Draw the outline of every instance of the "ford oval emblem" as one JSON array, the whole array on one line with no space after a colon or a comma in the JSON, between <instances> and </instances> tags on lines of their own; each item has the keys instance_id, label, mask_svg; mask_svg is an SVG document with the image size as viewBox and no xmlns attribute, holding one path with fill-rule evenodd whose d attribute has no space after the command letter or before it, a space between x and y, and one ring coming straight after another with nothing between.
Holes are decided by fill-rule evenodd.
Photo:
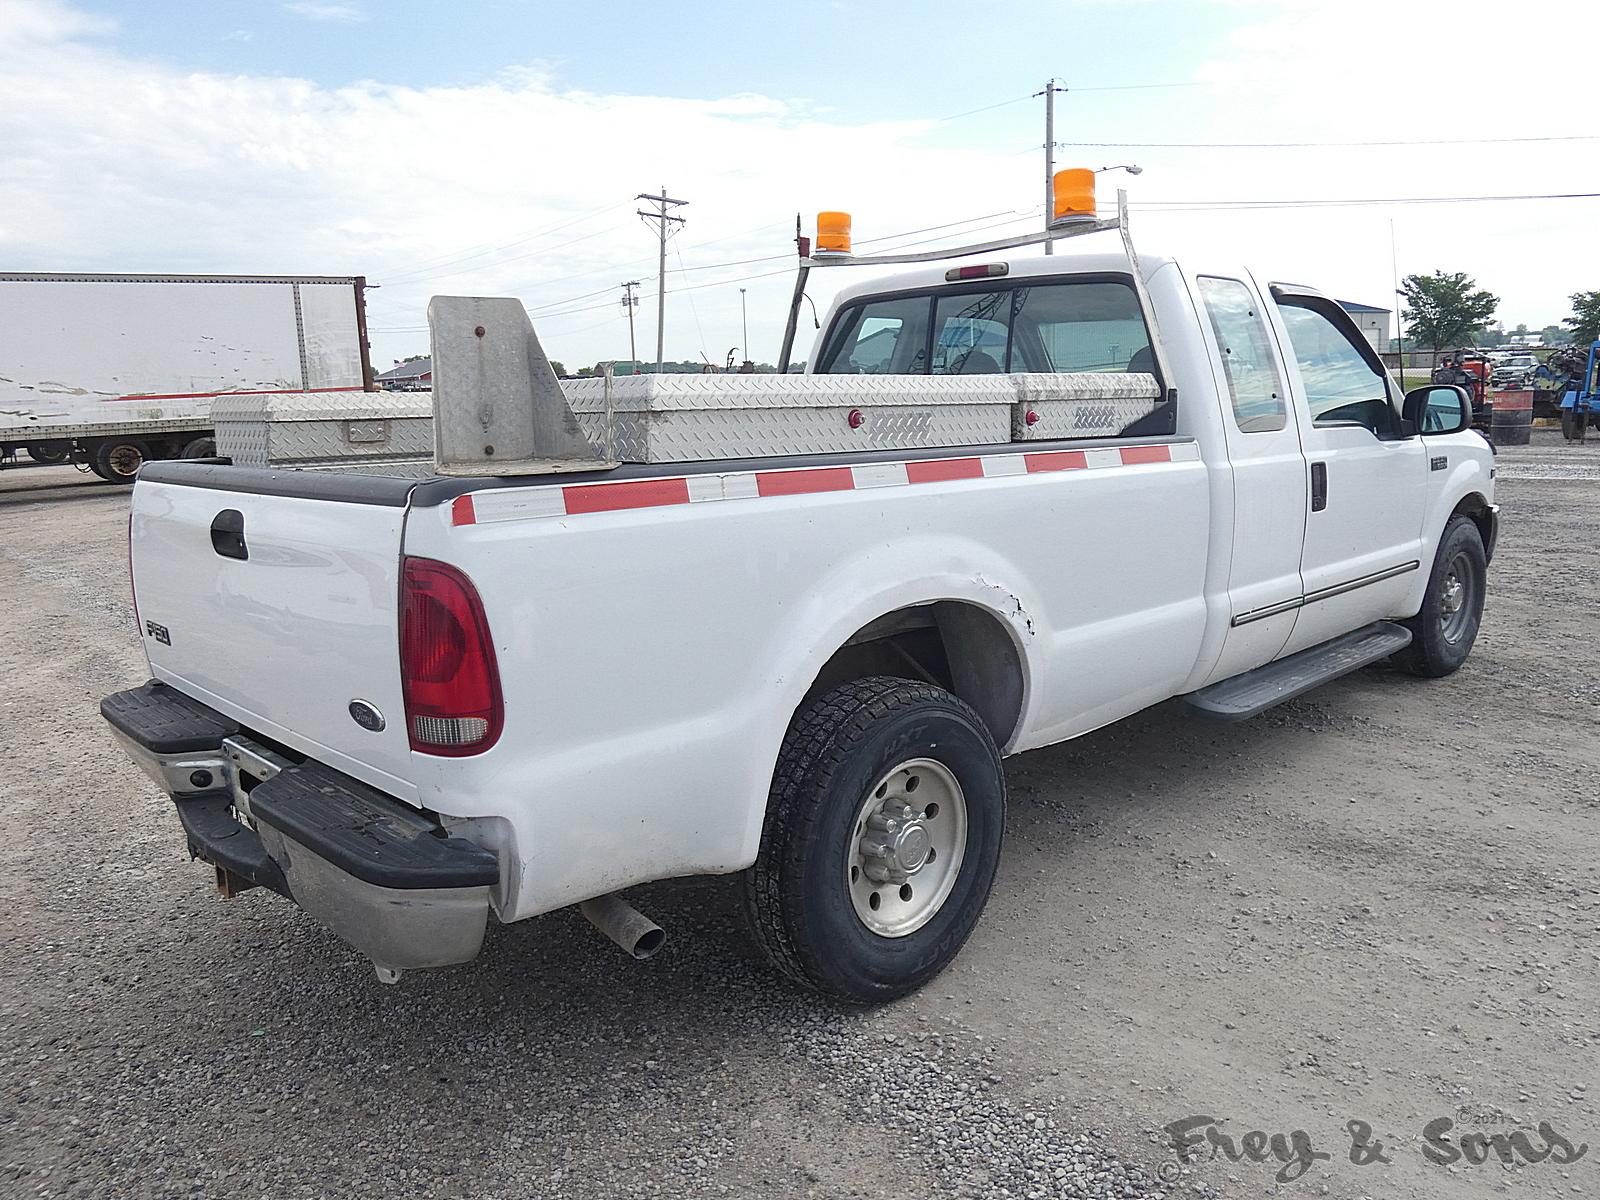
<instances>
[{"instance_id":1,"label":"ford oval emblem","mask_svg":"<svg viewBox=\"0 0 1600 1200\"><path fill-rule=\"evenodd\" d=\"M348 710L353 720L364 729L373 732L381 732L386 726L385 718L375 706L363 700L357 699L350 702Z\"/></svg>"}]
</instances>

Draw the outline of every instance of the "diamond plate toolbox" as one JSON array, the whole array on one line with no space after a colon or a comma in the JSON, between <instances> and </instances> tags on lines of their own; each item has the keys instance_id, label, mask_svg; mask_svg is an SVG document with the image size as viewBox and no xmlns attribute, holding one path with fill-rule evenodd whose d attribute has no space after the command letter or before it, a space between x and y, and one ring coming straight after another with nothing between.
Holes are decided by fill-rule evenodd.
<instances>
[{"instance_id":1,"label":"diamond plate toolbox","mask_svg":"<svg viewBox=\"0 0 1600 1200\"><path fill-rule=\"evenodd\" d=\"M1154 375L1139 373L1107 373L1103 374L1017 374L1010 377L1016 384L1019 399L1012 412L1011 440L1021 441L1114 437L1157 409L1161 395Z\"/></svg>"},{"instance_id":2,"label":"diamond plate toolbox","mask_svg":"<svg viewBox=\"0 0 1600 1200\"><path fill-rule=\"evenodd\" d=\"M349 466L353 469L392 463L427 463L433 462L433 414L431 393L342 391L238 394L217 397L211 410L218 452L240 466L265 467Z\"/></svg>"},{"instance_id":3,"label":"diamond plate toolbox","mask_svg":"<svg viewBox=\"0 0 1600 1200\"><path fill-rule=\"evenodd\" d=\"M623 461L671 463L713 459L1001 444L1014 440L1114 437L1158 407L1159 390L1154 376L1138 372L951 376L797 375L647 375L562 381L562 387L581 428L601 457ZM212 410L219 453L244 466L377 469L385 464L431 464L434 450L432 392L239 393L218 398Z\"/></svg>"},{"instance_id":4,"label":"diamond plate toolbox","mask_svg":"<svg viewBox=\"0 0 1600 1200\"><path fill-rule=\"evenodd\" d=\"M603 456L628 461L663 462L871 450L1002 444L1015 439L1112 436L1157 407L1160 392L1151 374L1080 374L937 376L811 375L655 375L563 381L563 388L583 430ZM1025 413L1042 408L1032 424Z\"/></svg>"}]
</instances>

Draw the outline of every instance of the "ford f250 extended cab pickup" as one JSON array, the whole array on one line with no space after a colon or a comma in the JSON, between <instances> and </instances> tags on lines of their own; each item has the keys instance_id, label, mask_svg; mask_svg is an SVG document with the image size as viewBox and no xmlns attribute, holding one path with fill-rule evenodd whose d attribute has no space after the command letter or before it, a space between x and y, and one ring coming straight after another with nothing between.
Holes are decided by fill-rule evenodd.
<instances>
[{"instance_id":1,"label":"ford f250 extended cab pickup","mask_svg":"<svg viewBox=\"0 0 1600 1200\"><path fill-rule=\"evenodd\" d=\"M1015 436L981 443L673 462L624 462L584 473L408 479L163 462L145 466L132 495L130 572L152 680L104 701L103 713L129 751L173 798L192 854L213 864L224 893L260 885L285 895L373 960L381 976L472 959L491 916L508 923L672 876L739 873L756 939L796 981L852 1001L880 1001L921 985L950 961L973 930L995 877L1006 817L1002 757L1073 738L1175 696L1208 715L1240 718L1381 657L1427 677L1456 671L1476 638L1497 525L1491 453L1459 388L1434 386L1404 397L1340 307L1313 290L1226 265L1144 256L1006 254L975 268L922 267L843 290L830 309L804 377L771 377L800 389L886 385L941 395L1103 376L1107 395L1154 396L1135 420L1108 425L1092 403L1019 408ZM852 408L843 438L875 418Z\"/></svg>"}]
</instances>

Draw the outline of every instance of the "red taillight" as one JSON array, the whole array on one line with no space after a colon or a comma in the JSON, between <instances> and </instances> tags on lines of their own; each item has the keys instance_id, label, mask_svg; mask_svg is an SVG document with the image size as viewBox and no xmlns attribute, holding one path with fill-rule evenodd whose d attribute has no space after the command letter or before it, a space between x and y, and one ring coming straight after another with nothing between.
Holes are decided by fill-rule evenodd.
<instances>
[{"instance_id":1,"label":"red taillight","mask_svg":"<svg viewBox=\"0 0 1600 1200\"><path fill-rule=\"evenodd\" d=\"M401 596L401 666L409 741L413 750L436 755L463 756L484 752L496 742L503 725L503 704L494 649L481 601L470 580L454 567L428 559L408 557L403 562Z\"/></svg>"}]
</instances>

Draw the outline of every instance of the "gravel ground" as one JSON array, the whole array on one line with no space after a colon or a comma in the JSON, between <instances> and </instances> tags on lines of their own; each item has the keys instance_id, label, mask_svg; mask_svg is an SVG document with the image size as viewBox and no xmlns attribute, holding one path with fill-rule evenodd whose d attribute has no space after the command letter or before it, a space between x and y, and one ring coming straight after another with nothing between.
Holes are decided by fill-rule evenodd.
<instances>
[{"instance_id":1,"label":"gravel ground","mask_svg":"<svg viewBox=\"0 0 1600 1200\"><path fill-rule=\"evenodd\" d=\"M1242 726L1209 725L1170 703L1079 741L1010 760L1012 830L989 913L955 967L917 996L875 1012L841 1010L785 990L747 952L725 880L658 885L633 896L669 929L669 948L646 965L627 961L570 912L495 930L476 964L382 987L362 961L281 900L255 892L221 903L202 865L186 863L171 808L115 750L95 713L98 697L144 678L125 590L125 493L59 467L0 473L0 597L12 627L0 714L0 805L10 819L0 860L0 1196L814 1197L1277 1195L1404 1197L1600 1194L1600 1059L1599 689L1594 653L1600 642L1600 440L1573 449L1539 429L1534 446L1501 454L1504 530L1482 636L1466 669L1438 684L1369 669ZM1493 1133L1538 1126L1597 1147L1578 1161L1434 1165L1421 1156L1421 1128L1440 1116ZM1301 1179L1279 1182L1284 1163L1205 1157L1180 1170L1161 1127L1203 1114L1228 1134L1303 1132L1319 1158ZM1367 1121L1391 1163L1351 1164L1348 1121Z\"/></svg>"}]
</instances>

